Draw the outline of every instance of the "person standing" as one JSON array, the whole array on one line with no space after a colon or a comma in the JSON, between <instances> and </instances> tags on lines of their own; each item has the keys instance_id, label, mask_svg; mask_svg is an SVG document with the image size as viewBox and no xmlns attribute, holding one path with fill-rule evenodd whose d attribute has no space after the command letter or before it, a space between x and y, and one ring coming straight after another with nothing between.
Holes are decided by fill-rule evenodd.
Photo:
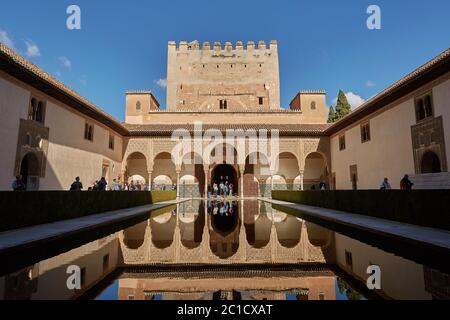
<instances>
[{"instance_id":1,"label":"person standing","mask_svg":"<svg viewBox=\"0 0 450 320\"><path fill-rule=\"evenodd\" d=\"M219 195L222 196L223 194L224 188L224 184L221 180L219 187Z\"/></svg>"},{"instance_id":2,"label":"person standing","mask_svg":"<svg viewBox=\"0 0 450 320\"><path fill-rule=\"evenodd\" d=\"M406 173L402 179L401 178L400 185L400 189L403 190L411 190L413 185L414 185L409 179L409 177Z\"/></svg>"},{"instance_id":3,"label":"person standing","mask_svg":"<svg viewBox=\"0 0 450 320\"><path fill-rule=\"evenodd\" d=\"M83 188L83 186L81 182L80 183L80 178L78 177L76 177L74 182L72 183L70 187L70 191L81 191Z\"/></svg>"},{"instance_id":4,"label":"person standing","mask_svg":"<svg viewBox=\"0 0 450 320\"><path fill-rule=\"evenodd\" d=\"M391 188L391 186L388 180L388 178L384 178L384 179L380 187L380 190L390 190Z\"/></svg>"},{"instance_id":5,"label":"person standing","mask_svg":"<svg viewBox=\"0 0 450 320\"><path fill-rule=\"evenodd\" d=\"M319 184L319 189L322 190L326 190L326 183L323 181L322 180Z\"/></svg>"},{"instance_id":6,"label":"person standing","mask_svg":"<svg viewBox=\"0 0 450 320\"><path fill-rule=\"evenodd\" d=\"M98 183L98 191L105 191L107 186L107 183L104 177L102 177Z\"/></svg>"},{"instance_id":7,"label":"person standing","mask_svg":"<svg viewBox=\"0 0 450 320\"><path fill-rule=\"evenodd\" d=\"M22 176L21 175L17 175L19 176L16 176L16 180L13 181L12 185L12 189L15 191L24 191L26 190L26 186L22 180Z\"/></svg>"}]
</instances>

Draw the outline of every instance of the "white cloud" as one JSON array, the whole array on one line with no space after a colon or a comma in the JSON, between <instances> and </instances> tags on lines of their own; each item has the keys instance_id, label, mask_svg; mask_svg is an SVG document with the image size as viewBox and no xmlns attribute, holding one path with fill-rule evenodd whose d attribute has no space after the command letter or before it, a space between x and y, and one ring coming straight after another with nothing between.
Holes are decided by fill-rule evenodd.
<instances>
[{"instance_id":1,"label":"white cloud","mask_svg":"<svg viewBox=\"0 0 450 320\"><path fill-rule=\"evenodd\" d=\"M366 86L369 87L374 87L376 85L375 82L371 81L373 80L369 80L366 82Z\"/></svg>"},{"instance_id":2,"label":"white cloud","mask_svg":"<svg viewBox=\"0 0 450 320\"><path fill-rule=\"evenodd\" d=\"M164 89L167 87L167 79L157 79L159 80L154 80L154 83L160 87Z\"/></svg>"},{"instance_id":3,"label":"white cloud","mask_svg":"<svg viewBox=\"0 0 450 320\"><path fill-rule=\"evenodd\" d=\"M70 69L72 65L70 60L66 57L65 56L62 56L58 57L58 59L63 67L68 68Z\"/></svg>"},{"instance_id":4,"label":"white cloud","mask_svg":"<svg viewBox=\"0 0 450 320\"><path fill-rule=\"evenodd\" d=\"M12 49L15 50L14 42L13 41L10 37L6 31L0 29L0 42Z\"/></svg>"},{"instance_id":5,"label":"white cloud","mask_svg":"<svg viewBox=\"0 0 450 320\"><path fill-rule=\"evenodd\" d=\"M41 56L40 50L38 46L31 41L25 41L25 42L27 49L25 53L26 56L30 58L34 57Z\"/></svg>"},{"instance_id":6,"label":"white cloud","mask_svg":"<svg viewBox=\"0 0 450 320\"><path fill-rule=\"evenodd\" d=\"M364 99L360 96L351 92L346 92L345 95L348 101L352 108L353 109L357 108L358 107L363 104L366 100ZM335 106L337 103L338 98L337 97L332 100L333 105Z\"/></svg>"}]
</instances>

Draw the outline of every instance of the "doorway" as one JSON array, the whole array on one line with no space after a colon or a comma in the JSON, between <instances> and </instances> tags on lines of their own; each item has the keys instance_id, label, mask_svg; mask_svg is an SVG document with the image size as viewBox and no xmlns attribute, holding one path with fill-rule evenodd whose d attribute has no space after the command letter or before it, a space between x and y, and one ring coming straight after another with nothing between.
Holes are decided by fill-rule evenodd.
<instances>
[{"instance_id":1,"label":"doorway","mask_svg":"<svg viewBox=\"0 0 450 320\"><path fill-rule=\"evenodd\" d=\"M26 191L35 191L39 189L39 174L40 176L39 163L37 157L32 153L27 153L23 158L21 163L20 170L20 175L22 176L22 180L26 187Z\"/></svg>"}]
</instances>

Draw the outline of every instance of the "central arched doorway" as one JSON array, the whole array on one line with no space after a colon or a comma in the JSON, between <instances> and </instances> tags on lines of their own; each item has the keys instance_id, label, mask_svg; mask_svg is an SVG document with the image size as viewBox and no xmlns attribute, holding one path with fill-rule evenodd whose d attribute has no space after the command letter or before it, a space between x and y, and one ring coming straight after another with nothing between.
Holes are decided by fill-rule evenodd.
<instances>
[{"instance_id":1,"label":"central arched doorway","mask_svg":"<svg viewBox=\"0 0 450 320\"><path fill-rule=\"evenodd\" d=\"M422 158L421 165L421 173L438 173L442 171L441 168L441 163L439 158L435 153L431 151L427 151L423 156Z\"/></svg>"},{"instance_id":2,"label":"central arched doorway","mask_svg":"<svg viewBox=\"0 0 450 320\"><path fill-rule=\"evenodd\" d=\"M232 165L226 164L220 164L215 166L212 172L211 179L211 185L215 184L220 185L220 183L224 183L228 182L228 185L233 185L233 194L238 194L238 180L237 173L235 169Z\"/></svg>"}]
</instances>

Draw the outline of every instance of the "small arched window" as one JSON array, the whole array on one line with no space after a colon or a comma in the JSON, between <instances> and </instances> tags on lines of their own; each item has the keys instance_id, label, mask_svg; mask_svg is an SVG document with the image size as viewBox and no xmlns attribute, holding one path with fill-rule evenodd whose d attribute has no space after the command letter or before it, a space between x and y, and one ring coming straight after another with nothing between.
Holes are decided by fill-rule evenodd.
<instances>
[{"instance_id":1,"label":"small arched window","mask_svg":"<svg viewBox=\"0 0 450 320\"><path fill-rule=\"evenodd\" d=\"M31 134L28 132L27 131L26 138L26 145L31 147L31 140L32 142Z\"/></svg>"},{"instance_id":2,"label":"small arched window","mask_svg":"<svg viewBox=\"0 0 450 320\"><path fill-rule=\"evenodd\" d=\"M141 109L141 103L142 102L138 101L136 103L136 111L140 111Z\"/></svg>"},{"instance_id":3,"label":"small arched window","mask_svg":"<svg viewBox=\"0 0 450 320\"><path fill-rule=\"evenodd\" d=\"M316 102L314 101L312 101L310 105L311 110L315 110L316 108Z\"/></svg>"},{"instance_id":4,"label":"small arched window","mask_svg":"<svg viewBox=\"0 0 450 320\"><path fill-rule=\"evenodd\" d=\"M30 103L28 117L29 120L34 120L35 115L37 106L37 100L34 98L32 98Z\"/></svg>"},{"instance_id":5,"label":"small arched window","mask_svg":"<svg viewBox=\"0 0 450 320\"><path fill-rule=\"evenodd\" d=\"M415 102L416 116L416 120L419 121L432 117L433 117L433 101L431 93L429 93L417 98L416 98Z\"/></svg>"}]
</instances>

